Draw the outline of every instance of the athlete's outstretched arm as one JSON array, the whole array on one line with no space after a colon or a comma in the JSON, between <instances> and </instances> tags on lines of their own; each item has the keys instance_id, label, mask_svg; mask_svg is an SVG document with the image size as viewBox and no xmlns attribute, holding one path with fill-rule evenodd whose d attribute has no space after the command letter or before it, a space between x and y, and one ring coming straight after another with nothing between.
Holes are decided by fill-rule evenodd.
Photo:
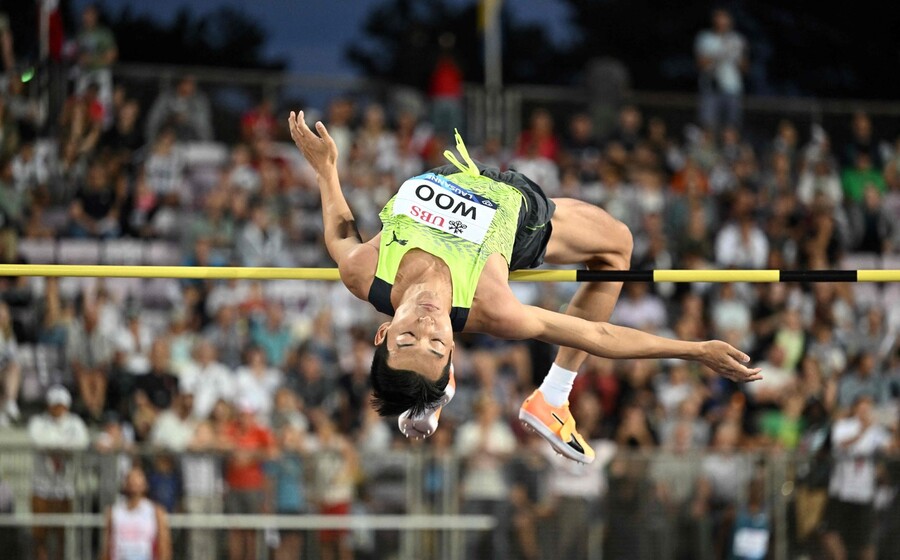
<instances>
[{"instance_id":1,"label":"athlete's outstretched arm","mask_svg":"<svg viewBox=\"0 0 900 560\"><path fill-rule=\"evenodd\" d=\"M338 149L322 121L317 122L315 126L318 135L309 128L304 120L303 110L298 113L291 111L288 121L291 135L295 143L317 174L317 180L321 194L325 244L331 257L339 266L346 255L362 243L353 215L342 192L338 176L337 163Z\"/></svg>"},{"instance_id":2,"label":"athlete's outstretched arm","mask_svg":"<svg viewBox=\"0 0 900 560\"><path fill-rule=\"evenodd\" d=\"M576 348L597 356L615 359L650 358L677 358L698 361L725 377L734 381L743 382L762 379L759 368L749 368L742 364L750 361L747 355L722 341L691 342L664 338L634 329L618 326L603 322L593 322L536 307L520 305L518 309L497 325L495 335L507 338L524 339L531 338L554 344Z\"/></svg>"}]
</instances>

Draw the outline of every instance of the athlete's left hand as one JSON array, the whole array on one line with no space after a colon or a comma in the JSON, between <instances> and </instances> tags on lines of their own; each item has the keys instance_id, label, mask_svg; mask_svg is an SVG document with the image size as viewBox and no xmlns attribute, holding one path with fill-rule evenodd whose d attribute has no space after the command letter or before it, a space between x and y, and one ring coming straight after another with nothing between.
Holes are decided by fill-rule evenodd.
<instances>
[{"instance_id":1,"label":"athlete's left hand","mask_svg":"<svg viewBox=\"0 0 900 560\"><path fill-rule=\"evenodd\" d=\"M749 362L749 356L723 341L714 340L701 343L701 351L698 360L715 372L730 380L737 382L748 382L762 379L761 368L748 368L743 364Z\"/></svg>"},{"instance_id":2,"label":"athlete's left hand","mask_svg":"<svg viewBox=\"0 0 900 560\"><path fill-rule=\"evenodd\" d=\"M316 172L321 175L336 168L338 152L336 144L330 136L324 124L320 120L315 124L316 132L312 131L306 124L303 110L298 113L291 111L288 121L292 139Z\"/></svg>"}]
</instances>

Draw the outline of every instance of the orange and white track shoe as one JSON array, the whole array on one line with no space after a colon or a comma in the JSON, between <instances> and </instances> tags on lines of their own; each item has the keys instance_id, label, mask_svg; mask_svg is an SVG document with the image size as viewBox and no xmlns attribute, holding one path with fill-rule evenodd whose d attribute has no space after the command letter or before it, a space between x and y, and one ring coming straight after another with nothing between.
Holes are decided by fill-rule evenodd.
<instances>
[{"instance_id":1,"label":"orange and white track shoe","mask_svg":"<svg viewBox=\"0 0 900 560\"><path fill-rule=\"evenodd\" d=\"M541 390L535 390L525 401L519 410L519 418L525 426L531 429L548 441L557 453L574 461L587 464L593 463L595 457L594 451L576 430L575 420L570 411L568 402L561 406L554 407L547 403Z\"/></svg>"},{"instance_id":2,"label":"orange and white track shoe","mask_svg":"<svg viewBox=\"0 0 900 560\"><path fill-rule=\"evenodd\" d=\"M453 366L451 365L449 381L445 389L444 394L439 401L427 409L421 414L413 417L408 410L398 417L398 426L400 430L407 438L418 439L423 439L432 435L438 426L440 415L443 407L454 397L456 385L454 375Z\"/></svg>"}]
</instances>

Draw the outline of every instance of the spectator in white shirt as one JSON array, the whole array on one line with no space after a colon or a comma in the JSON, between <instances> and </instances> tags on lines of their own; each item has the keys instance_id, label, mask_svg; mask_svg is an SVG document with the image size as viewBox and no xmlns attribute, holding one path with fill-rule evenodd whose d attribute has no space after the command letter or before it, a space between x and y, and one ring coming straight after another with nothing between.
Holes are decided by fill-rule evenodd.
<instances>
[{"instance_id":1,"label":"spectator in white shirt","mask_svg":"<svg viewBox=\"0 0 900 560\"><path fill-rule=\"evenodd\" d=\"M724 268L738 268L761 269L765 267L769 256L769 242L764 232L753 222L752 210L754 205L753 194L746 192L739 192L736 196L734 203L734 219L720 230L715 240L715 254L716 262Z\"/></svg>"},{"instance_id":2,"label":"spectator in white shirt","mask_svg":"<svg viewBox=\"0 0 900 560\"><path fill-rule=\"evenodd\" d=\"M197 420L192 414L194 406L194 396L188 387L179 387L180 392L175 398L172 406L161 413L157 418L150 435L150 440L152 444L171 451L182 452L187 449L194 436L197 425Z\"/></svg>"},{"instance_id":3,"label":"spectator in white shirt","mask_svg":"<svg viewBox=\"0 0 900 560\"><path fill-rule=\"evenodd\" d=\"M747 384L744 386L748 393L753 396L753 401L757 404L766 404L779 405L782 399L798 381L795 371L787 368L785 351L779 344L774 344L769 347L765 360L756 364L766 372L763 380Z\"/></svg>"},{"instance_id":4,"label":"spectator in white shirt","mask_svg":"<svg viewBox=\"0 0 900 560\"><path fill-rule=\"evenodd\" d=\"M836 207L841 205L843 201L843 191L840 177L834 169L830 159L824 156L820 156L816 159L809 161L798 179L797 190L797 197L802 204L810 206L817 196L824 196L831 207Z\"/></svg>"},{"instance_id":5,"label":"spectator in white shirt","mask_svg":"<svg viewBox=\"0 0 900 560\"><path fill-rule=\"evenodd\" d=\"M208 419L216 403L220 400L231 401L234 396L234 376L232 371L225 365L217 361L216 347L209 341L205 339L199 339L194 348L194 360L187 365L181 373L180 386L193 394L193 416L198 419Z\"/></svg>"},{"instance_id":6,"label":"spectator in white shirt","mask_svg":"<svg viewBox=\"0 0 900 560\"><path fill-rule=\"evenodd\" d=\"M539 147L537 143L530 143L526 148L526 153L510 161L509 167L527 176L536 183L541 186L542 190L551 197L560 195L559 168L555 162L548 158L541 156L539 152Z\"/></svg>"},{"instance_id":7,"label":"spectator in white shirt","mask_svg":"<svg viewBox=\"0 0 900 560\"><path fill-rule=\"evenodd\" d=\"M150 330L141 319L140 309L132 308L126 311L126 323L123 329L117 333L115 341L115 362L119 371L133 375L140 375L150 372L149 351L153 341L153 335Z\"/></svg>"},{"instance_id":8,"label":"spectator in white shirt","mask_svg":"<svg viewBox=\"0 0 900 560\"><path fill-rule=\"evenodd\" d=\"M30 419L28 430L30 442L38 451L34 456L34 465L32 475L32 512L36 514L60 514L72 512L72 501L75 495L75 464L71 456L71 452L87 449L90 442L88 431L82 419L69 412L71 405L71 394L63 387L58 385L50 388L46 396L47 411ZM48 538L56 537L56 557L62 560L64 547L62 528L35 527L33 532L35 556L38 560L46 560L48 556Z\"/></svg>"},{"instance_id":9,"label":"spectator in white shirt","mask_svg":"<svg viewBox=\"0 0 900 560\"><path fill-rule=\"evenodd\" d=\"M281 371L269 367L266 361L265 354L260 348L252 346L245 351L245 364L237 369L235 373L235 396L243 400L253 403L257 416L257 421L267 426L270 424L270 417L273 407L275 393L283 382L283 375Z\"/></svg>"},{"instance_id":10,"label":"spectator in white shirt","mask_svg":"<svg viewBox=\"0 0 900 560\"><path fill-rule=\"evenodd\" d=\"M660 298L654 294L650 293L647 284L642 282L631 282L625 284L624 294L615 308L612 321L617 324L644 330L655 331L667 325L667 314L664 304Z\"/></svg>"},{"instance_id":11,"label":"spectator in white shirt","mask_svg":"<svg viewBox=\"0 0 900 560\"><path fill-rule=\"evenodd\" d=\"M749 305L738 297L734 285L730 283L721 284L718 295L713 301L711 308L711 317L713 328L713 336L719 339L727 341L739 347L749 347L752 342L751 319L751 314Z\"/></svg>"},{"instance_id":12,"label":"spectator in white shirt","mask_svg":"<svg viewBox=\"0 0 900 560\"><path fill-rule=\"evenodd\" d=\"M862 396L854 403L854 416L836 421L832 427L831 436L834 463L829 484L829 499L825 516L825 532L823 542L831 558L849 558L875 559L876 520L874 503L876 491L876 470L874 455L890 446L891 436L887 429L875 423L872 397Z\"/></svg>"}]
</instances>

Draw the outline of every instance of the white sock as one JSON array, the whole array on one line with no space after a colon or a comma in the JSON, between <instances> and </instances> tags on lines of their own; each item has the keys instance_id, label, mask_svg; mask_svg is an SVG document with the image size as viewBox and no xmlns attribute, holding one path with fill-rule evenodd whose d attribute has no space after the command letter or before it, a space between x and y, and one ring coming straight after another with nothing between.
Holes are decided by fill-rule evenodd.
<instances>
[{"instance_id":1,"label":"white sock","mask_svg":"<svg viewBox=\"0 0 900 560\"><path fill-rule=\"evenodd\" d=\"M565 369L554 363L545 377L539 389L543 395L548 404L555 407L561 406L565 404L572 389L574 381L578 372Z\"/></svg>"}]
</instances>

